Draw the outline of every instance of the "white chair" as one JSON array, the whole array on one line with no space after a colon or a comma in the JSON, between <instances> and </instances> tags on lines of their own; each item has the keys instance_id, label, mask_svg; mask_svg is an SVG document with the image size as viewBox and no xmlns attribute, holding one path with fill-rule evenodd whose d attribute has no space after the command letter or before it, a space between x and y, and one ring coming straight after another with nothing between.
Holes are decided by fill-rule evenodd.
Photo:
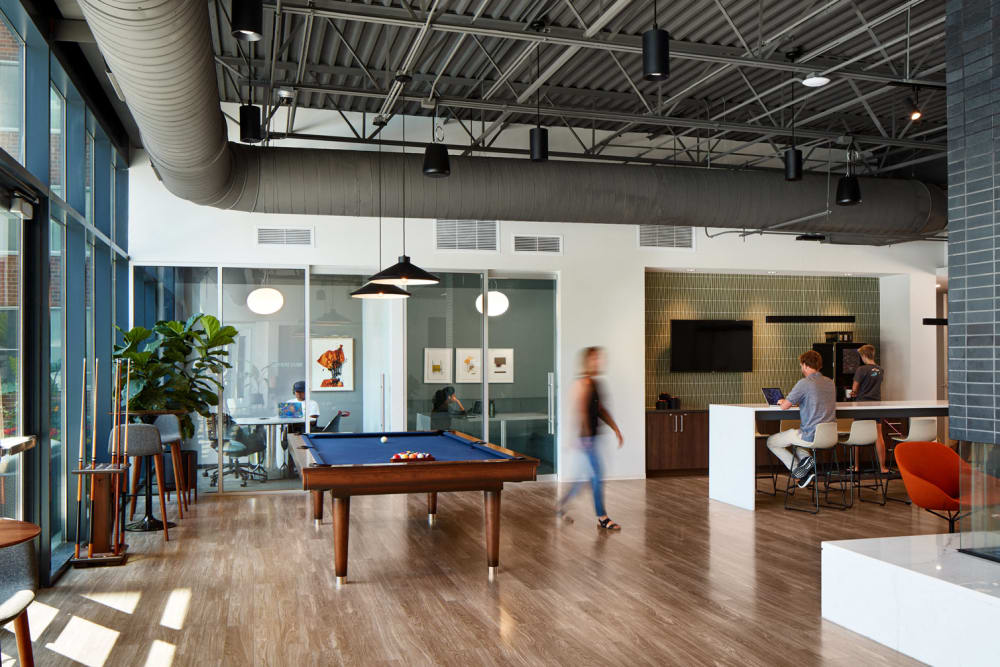
<instances>
[{"instance_id":1,"label":"white chair","mask_svg":"<svg viewBox=\"0 0 1000 667\"><path fill-rule=\"evenodd\" d=\"M847 437L840 442L848 448L849 455L848 460L849 468L848 473L852 482L850 503L853 504L853 492L856 487L858 491L858 499L864 502L875 502L865 500L861 493L862 488L874 489L882 495L884 485L881 472L881 465L875 445L878 440L878 423L874 420L853 420ZM868 448L870 468L866 470L861 469L861 448ZM866 473L871 474L875 481L875 485L863 486L863 478ZM884 504L884 498L880 504Z\"/></svg>"},{"instance_id":2,"label":"white chair","mask_svg":"<svg viewBox=\"0 0 1000 667\"><path fill-rule=\"evenodd\" d=\"M888 481L902 478L895 460L895 445L904 442L937 442L937 417L914 417L909 420L909 428L907 434L904 438L892 438L893 446L887 448L887 472L884 477L883 498L883 504L887 500L909 504L912 502L907 498L888 497Z\"/></svg>"},{"instance_id":3,"label":"white chair","mask_svg":"<svg viewBox=\"0 0 1000 667\"><path fill-rule=\"evenodd\" d=\"M789 500L794 493L795 480L790 474L786 483L785 496L785 509L789 510L809 512L814 514L818 513L820 508L818 479L819 471L817 456L819 451L835 448L838 443L838 430L836 421L816 424L813 442L808 445L798 445L796 451L796 462L798 458L798 449L804 449L809 451L812 461L810 469L807 475L811 474L815 477L811 484L813 489L813 507L808 509L790 505ZM829 481L828 481L826 493L827 506L842 509L847 509L846 499L843 504L831 504L829 500Z\"/></svg>"}]
</instances>

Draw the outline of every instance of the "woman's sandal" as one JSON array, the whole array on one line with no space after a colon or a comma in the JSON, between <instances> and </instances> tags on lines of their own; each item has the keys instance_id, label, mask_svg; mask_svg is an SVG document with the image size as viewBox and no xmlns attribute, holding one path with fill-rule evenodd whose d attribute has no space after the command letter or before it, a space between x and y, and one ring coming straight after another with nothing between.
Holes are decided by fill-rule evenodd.
<instances>
[{"instance_id":1,"label":"woman's sandal","mask_svg":"<svg viewBox=\"0 0 1000 667\"><path fill-rule=\"evenodd\" d=\"M621 531L621 526L607 517L601 520L598 520L598 526L607 530L612 531Z\"/></svg>"}]
</instances>

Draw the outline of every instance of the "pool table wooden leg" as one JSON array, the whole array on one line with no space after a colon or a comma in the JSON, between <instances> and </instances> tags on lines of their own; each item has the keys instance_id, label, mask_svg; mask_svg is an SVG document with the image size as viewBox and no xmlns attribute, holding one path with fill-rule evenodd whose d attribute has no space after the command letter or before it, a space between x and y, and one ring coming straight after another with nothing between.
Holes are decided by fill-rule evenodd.
<instances>
[{"instance_id":1,"label":"pool table wooden leg","mask_svg":"<svg viewBox=\"0 0 1000 667\"><path fill-rule=\"evenodd\" d=\"M324 509L323 506L323 490L312 490L313 517L316 525L319 525L323 518Z\"/></svg>"},{"instance_id":2,"label":"pool table wooden leg","mask_svg":"<svg viewBox=\"0 0 1000 667\"><path fill-rule=\"evenodd\" d=\"M484 491L486 540L489 580L493 580L498 572L499 558L500 514L500 502L501 488Z\"/></svg>"},{"instance_id":3,"label":"pool table wooden leg","mask_svg":"<svg viewBox=\"0 0 1000 667\"><path fill-rule=\"evenodd\" d=\"M437 507L437 492L428 492L427 495L428 517L428 524L431 526L435 525L436 521Z\"/></svg>"},{"instance_id":4,"label":"pool table wooden leg","mask_svg":"<svg viewBox=\"0 0 1000 667\"><path fill-rule=\"evenodd\" d=\"M336 584L338 588L346 583L348 555L350 496L341 497L333 496L333 523L335 564Z\"/></svg>"}]
</instances>

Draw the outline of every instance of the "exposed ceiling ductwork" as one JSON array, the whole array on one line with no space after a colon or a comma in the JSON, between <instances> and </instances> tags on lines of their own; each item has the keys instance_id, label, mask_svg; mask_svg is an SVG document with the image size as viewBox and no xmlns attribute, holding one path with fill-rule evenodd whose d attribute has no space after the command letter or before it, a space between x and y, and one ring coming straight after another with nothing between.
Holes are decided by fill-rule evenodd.
<instances>
[{"instance_id":1,"label":"exposed ceiling ductwork","mask_svg":"<svg viewBox=\"0 0 1000 667\"><path fill-rule=\"evenodd\" d=\"M408 179L406 212L413 217L678 225L823 232L834 242L838 234L870 237L873 242L921 238L941 231L946 225L946 202L941 190L913 180L861 179L864 205L847 209L833 207L829 216L812 215L827 208L828 178L809 174L801 182L785 183L782 173L552 162L536 164L521 159L453 158L451 178L429 180L422 176L420 155L383 154L384 213L396 217L403 212L401 179ZM229 142L219 103L206 5L200 0L79 0L85 17L140 129L147 152L165 187L176 196L204 205L250 212L368 216L378 213L378 158L373 152L296 148L252 147ZM781 222L808 216L810 220L783 226Z\"/></svg>"}]
</instances>

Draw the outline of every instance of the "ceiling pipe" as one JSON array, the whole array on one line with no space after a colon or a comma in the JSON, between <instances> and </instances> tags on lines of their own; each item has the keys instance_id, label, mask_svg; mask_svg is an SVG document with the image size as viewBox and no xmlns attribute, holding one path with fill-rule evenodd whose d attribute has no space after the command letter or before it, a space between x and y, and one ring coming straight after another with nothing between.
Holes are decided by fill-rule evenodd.
<instances>
[{"instance_id":1,"label":"ceiling pipe","mask_svg":"<svg viewBox=\"0 0 1000 667\"><path fill-rule=\"evenodd\" d=\"M358 216L378 214L377 161L375 152L298 148L254 147L228 142L224 118L220 109L207 10L203 0L164 0L154 5L145 0L80 0L82 10L104 56L121 85L156 173L170 193L198 204L250 212ZM787 185L781 172L743 172L557 162L538 163L527 169L524 160L469 157L453 157L450 179L423 179L420 155L383 155L384 213L393 217L403 213L402 184L407 179L405 210L410 217L487 219L758 228L814 212L827 198L826 176L808 175L800 182ZM864 179L865 203L848 211L838 210L823 220L803 223L803 230L888 237L917 237L937 232L946 226L946 199L939 189L912 180ZM552 193L574 193L556 198Z\"/></svg>"}]
</instances>

